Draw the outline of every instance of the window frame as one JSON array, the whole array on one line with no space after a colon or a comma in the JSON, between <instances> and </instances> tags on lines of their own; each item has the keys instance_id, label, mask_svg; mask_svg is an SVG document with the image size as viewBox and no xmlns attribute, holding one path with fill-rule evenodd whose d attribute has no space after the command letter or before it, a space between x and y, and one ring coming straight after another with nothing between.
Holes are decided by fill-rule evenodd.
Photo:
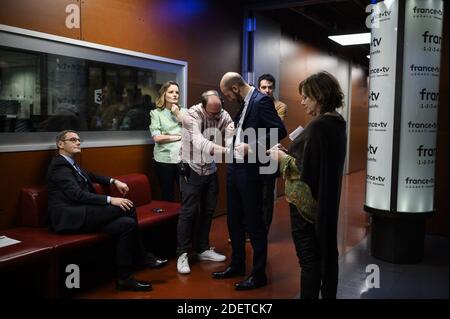
<instances>
[{"instance_id":1,"label":"window frame","mask_svg":"<svg viewBox=\"0 0 450 319\"><path fill-rule=\"evenodd\" d=\"M19 49L41 53L53 54L100 62L161 71L176 73L176 80L180 87L180 92L182 99L182 105L187 106L187 82L188 62L119 48L35 31L0 24L0 42L3 48ZM148 129L140 131L80 131L84 141L82 145L85 148L135 145L153 144L154 142ZM0 132L0 153L7 152L44 150L55 150L55 140L56 132L30 132L22 133Z\"/></svg>"}]
</instances>

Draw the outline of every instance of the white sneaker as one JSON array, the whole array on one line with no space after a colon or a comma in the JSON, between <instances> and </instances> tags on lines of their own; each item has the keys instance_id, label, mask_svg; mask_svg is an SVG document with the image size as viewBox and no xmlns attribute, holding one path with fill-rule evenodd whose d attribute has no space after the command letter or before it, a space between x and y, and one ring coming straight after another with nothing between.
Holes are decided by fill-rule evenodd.
<instances>
[{"instance_id":1,"label":"white sneaker","mask_svg":"<svg viewBox=\"0 0 450 319\"><path fill-rule=\"evenodd\" d=\"M189 266L188 257L187 253L182 253L178 258L177 263L177 267L178 273L183 274L189 274L191 271Z\"/></svg>"},{"instance_id":2,"label":"white sneaker","mask_svg":"<svg viewBox=\"0 0 450 319\"><path fill-rule=\"evenodd\" d=\"M220 254L214 251L214 247L212 247L208 250L205 250L205 251L197 255L197 256L199 260L216 261L221 262L226 260L226 256Z\"/></svg>"}]
</instances>

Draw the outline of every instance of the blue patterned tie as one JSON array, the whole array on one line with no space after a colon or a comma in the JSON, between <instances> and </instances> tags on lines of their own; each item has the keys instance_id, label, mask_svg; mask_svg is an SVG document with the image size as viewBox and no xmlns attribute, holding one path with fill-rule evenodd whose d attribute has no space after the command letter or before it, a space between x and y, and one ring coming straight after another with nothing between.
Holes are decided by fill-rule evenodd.
<instances>
[{"instance_id":1,"label":"blue patterned tie","mask_svg":"<svg viewBox=\"0 0 450 319\"><path fill-rule=\"evenodd\" d=\"M86 182L88 181L86 177L82 172L79 166L74 162L74 164L73 165L75 169L78 173L85 181Z\"/></svg>"}]
</instances>

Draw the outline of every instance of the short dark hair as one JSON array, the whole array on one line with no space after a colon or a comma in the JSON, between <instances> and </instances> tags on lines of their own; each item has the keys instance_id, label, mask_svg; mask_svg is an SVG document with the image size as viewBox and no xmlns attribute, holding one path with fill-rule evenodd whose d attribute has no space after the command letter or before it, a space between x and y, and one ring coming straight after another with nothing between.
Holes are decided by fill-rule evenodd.
<instances>
[{"instance_id":1,"label":"short dark hair","mask_svg":"<svg viewBox=\"0 0 450 319\"><path fill-rule=\"evenodd\" d=\"M343 107L344 103L344 95L337 79L332 75L325 71L320 72L310 76L299 84L299 91L300 95L304 94L309 97L314 99L321 107L320 113L323 114L327 112L333 112L338 108Z\"/></svg>"},{"instance_id":2,"label":"short dark hair","mask_svg":"<svg viewBox=\"0 0 450 319\"><path fill-rule=\"evenodd\" d=\"M275 88L276 84L275 78L270 74L265 74L261 75L258 79L258 89L260 86L260 82L263 80L269 81L273 83L273 88Z\"/></svg>"},{"instance_id":3,"label":"short dark hair","mask_svg":"<svg viewBox=\"0 0 450 319\"><path fill-rule=\"evenodd\" d=\"M55 141L56 139L56 146L59 151L58 143L61 141L64 141L65 137L67 133L74 133L78 134L78 132L74 130L64 130L60 132L56 135Z\"/></svg>"}]
</instances>

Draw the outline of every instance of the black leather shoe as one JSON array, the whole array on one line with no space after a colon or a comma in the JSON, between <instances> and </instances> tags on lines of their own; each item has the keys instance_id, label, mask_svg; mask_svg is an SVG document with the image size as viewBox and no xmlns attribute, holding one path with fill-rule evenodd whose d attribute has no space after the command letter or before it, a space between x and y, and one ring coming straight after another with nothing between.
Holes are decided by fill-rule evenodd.
<instances>
[{"instance_id":1,"label":"black leather shoe","mask_svg":"<svg viewBox=\"0 0 450 319\"><path fill-rule=\"evenodd\" d=\"M152 287L151 283L143 281L139 281L132 277L129 278L124 280L117 280L116 284L116 288L117 290L126 291L151 291Z\"/></svg>"},{"instance_id":2,"label":"black leather shoe","mask_svg":"<svg viewBox=\"0 0 450 319\"><path fill-rule=\"evenodd\" d=\"M223 279L241 276L244 276L245 274L245 270L240 270L233 268L230 266L223 271L215 272L212 273L212 278L217 279Z\"/></svg>"},{"instance_id":3,"label":"black leather shoe","mask_svg":"<svg viewBox=\"0 0 450 319\"><path fill-rule=\"evenodd\" d=\"M159 258L154 255L150 253L148 253L146 257L142 263L145 266L149 268L155 269L156 268L160 268L167 264L168 262L168 260Z\"/></svg>"},{"instance_id":4,"label":"black leather shoe","mask_svg":"<svg viewBox=\"0 0 450 319\"><path fill-rule=\"evenodd\" d=\"M256 279L256 277L250 276L248 278L243 281L239 282L235 284L235 289L238 290L249 290L259 288L267 285L267 278L262 278Z\"/></svg>"}]
</instances>

